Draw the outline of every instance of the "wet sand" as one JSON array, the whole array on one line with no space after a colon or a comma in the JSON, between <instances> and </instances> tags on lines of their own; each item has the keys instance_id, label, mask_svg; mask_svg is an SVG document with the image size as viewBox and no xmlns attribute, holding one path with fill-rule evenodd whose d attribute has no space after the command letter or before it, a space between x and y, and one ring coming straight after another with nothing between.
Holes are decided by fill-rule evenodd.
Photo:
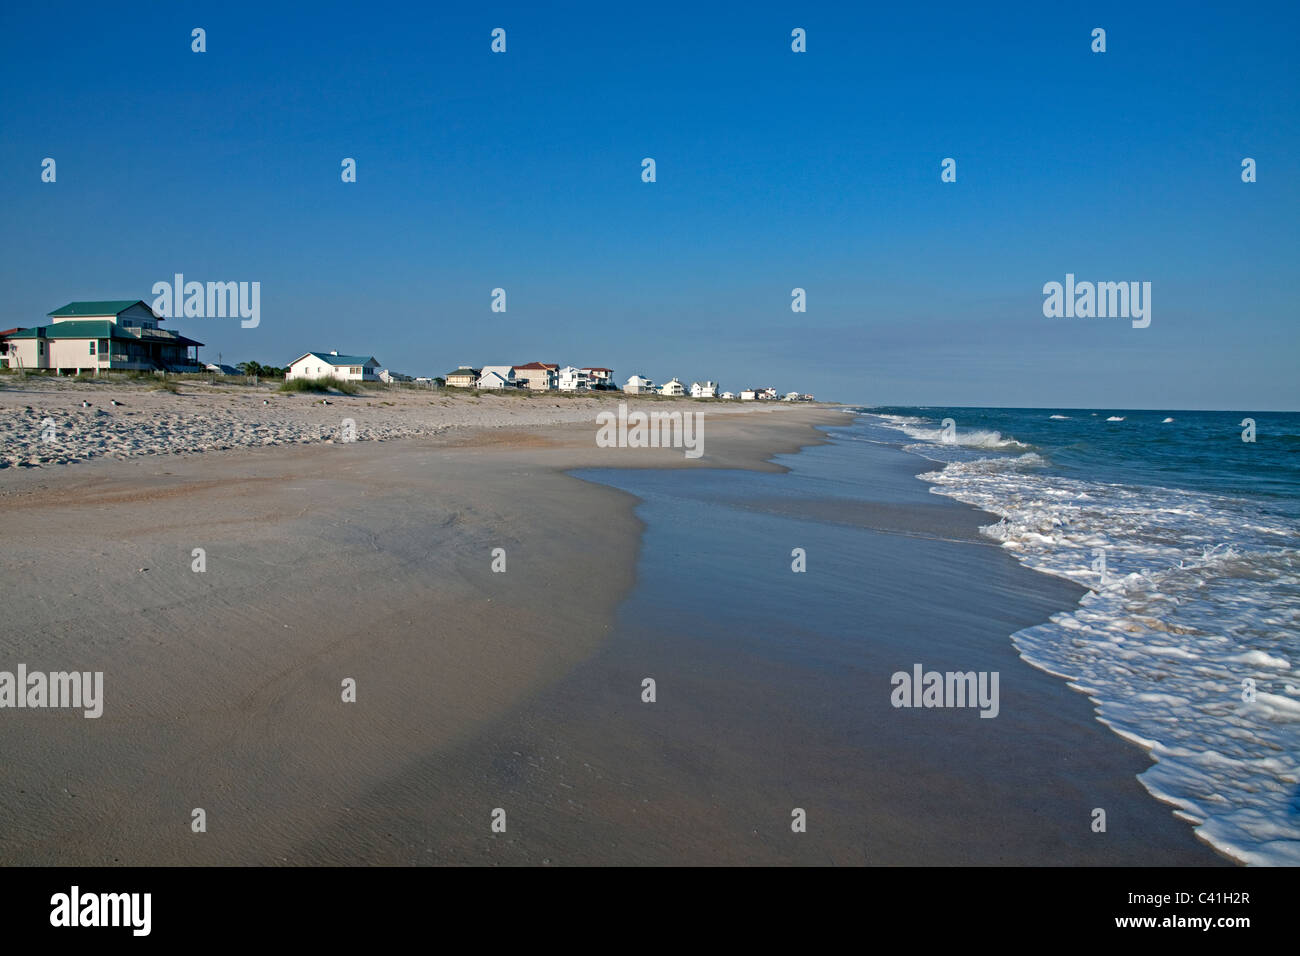
<instances>
[{"instance_id":1,"label":"wet sand","mask_svg":"<svg viewBox=\"0 0 1300 956\"><path fill-rule=\"evenodd\" d=\"M629 496L564 474L573 465L772 468L762 459L820 439L810 423L839 417L820 409L758 407L707 418L706 457L691 462L678 449L597 449L594 423L450 431L427 439L254 449L6 470L0 484L5 610L0 628L0 669L104 671L104 715L94 720L68 710L4 710L0 862L12 864L137 864L345 862L362 858L355 843L314 844L321 827L361 808L372 790L413 763L466 743L536 691L566 674L610 637L615 607L632 584L640 527ZM206 811L207 833L190 831L194 808ZM342 702L343 679L355 679L357 703ZM495 548L505 551L506 573L491 571ZM206 571L193 572L194 548L205 550ZM452 806L428 805L432 816L456 815Z\"/></svg>"},{"instance_id":2,"label":"wet sand","mask_svg":"<svg viewBox=\"0 0 1300 956\"><path fill-rule=\"evenodd\" d=\"M418 763L371 794L370 810L352 814L312 841L317 848L352 842L367 861L392 864L487 862L529 864L1227 866L1164 806L1151 799L1135 777L1150 761L1098 723L1088 699L1020 660L1007 636L1078 600L1076 584L1030 572L977 531L991 517L927 492L916 458L883 446L872 451L860 501L809 498L819 481L799 482L800 461L828 451L817 447L789 460L795 475L582 473L639 493L647 526L635 589L620 609L614 634L594 656L461 748ZM937 670L997 670L1001 673L1000 713L983 720L973 710L897 710L890 705L889 675L916 662ZM485 822L496 807L507 810L508 832L493 836ZM810 564L804 576L790 572L790 550L803 546ZM1094 808L1106 810L1106 833L1092 831ZM796 807L806 813L806 833L790 828ZM656 680L654 703L641 699L644 678Z\"/></svg>"},{"instance_id":3,"label":"wet sand","mask_svg":"<svg viewBox=\"0 0 1300 956\"><path fill-rule=\"evenodd\" d=\"M977 533L988 517L926 492L913 461L884 448L858 501L789 494L773 456L823 441L813 425L843 422L835 410L758 408L707 422L705 457L693 462L674 450L596 449L593 423L482 430L391 442L244 450L5 473L0 480L6 615L0 629L0 668L104 670L105 714L95 721L67 711L7 710L0 776L0 861L9 864L218 864L1129 863L1190 865L1222 862L1135 782L1146 758L1095 722L1087 699L1018 660L1008 634L1075 602L1075 586L1027 571ZM968 711L898 711L889 706L888 674L915 661L939 669L999 669L1003 674L1001 715L984 721ZM571 468L752 469L755 485L736 489L737 477L661 473L627 474L646 496L644 527L630 493L565 473ZM811 575L789 574L790 548L808 547ZM1089 810L1107 808L1109 833L1090 833ZM808 833L791 833L792 808L808 811ZM643 677L658 681L656 703L641 702ZM191 810L206 810L207 833L191 832ZM341 701L342 679L355 678L357 703ZM191 571L194 547L205 548L207 571ZM505 549L506 573L492 572L493 548ZM490 830L494 809L505 810L505 833Z\"/></svg>"}]
</instances>

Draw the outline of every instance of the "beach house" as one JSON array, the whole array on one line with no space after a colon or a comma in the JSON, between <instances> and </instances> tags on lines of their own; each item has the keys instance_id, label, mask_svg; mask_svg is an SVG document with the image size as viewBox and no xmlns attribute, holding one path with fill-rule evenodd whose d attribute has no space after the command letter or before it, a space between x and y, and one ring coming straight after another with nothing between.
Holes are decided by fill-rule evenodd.
<instances>
[{"instance_id":1,"label":"beach house","mask_svg":"<svg viewBox=\"0 0 1300 956\"><path fill-rule=\"evenodd\" d=\"M711 381L707 381L703 383L693 382L690 388L690 395L694 398L718 398L718 384Z\"/></svg>"},{"instance_id":2,"label":"beach house","mask_svg":"<svg viewBox=\"0 0 1300 956\"><path fill-rule=\"evenodd\" d=\"M447 387L470 388L476 387L480 374L480 369L462 365L455 371L447 373L445 380Z\"/></svg>"},{"instance_id":3,"label":"beach house","mask_svg":"<svg viewBox=\"0 0 1300 956\"><path fill-rule=\"evenodd\" d=\"M587 390L590 386L590 381L584 371L572 366L567 366L559 370L558 387L560 391L570 391Z\"/></svg>"},{"instance_id":4,"label":"beach house","mask_svg":"<svg viewBox=\"0 0 1300 956\"><path fill-rule=\"evenodd\" d=\"M745 401L756 400L758 396L756 390L752 389L743 389L740 393L740 400Z\"/></svg>"},{"instance_id":5,"label":"beach house","mask_svg":"<svg viewBox=\"0 0 1300 956\"><path fill-rule=\"evenodd\" d=\"M483 367L475 387L481 390L494 389L514 388L518 387L513 366L499 365Z\"/></svg>"},{"instance_id":6,"label":"beach house","mask_svg":"<svg viewBox=\"0 0 1300 956\"><path fill-rule=\"evenodd\" d=\"M558 364L532 362L527 364L514 366L515 378L520 387L532 390L555 390L558 386L558 380L559 368Z\"/></svg>"},{"instance_id":7,"label":"beach house","mask_svg":"<svg viewBox=\"0 0 1300 956\"><path fill-rule=\"evenodd\" d=\"M94 373L111 370L202 372L205 367L198 360L198 348L204 344L158 326L162 319L142 300L74 301L48 314L49 324L31 327L19 327L0 333L0 367L53 370L60 374Z\"/></svg>"},{"instance_id":8,"label":"beach house","mask_svg":"<svg viewBox=\"0 0 1300 956\"><path fill-rule=\"evenodd\" d=\"M601 367L586 367L578 370L587 377L589 388L597 390L617 390L617 386L614 381L614 374L612 369Z\"/></svg>"},{"instance_id":9,"label":"beach house","mask_svg":"<svg viewBox=\"0 0 1300 956\"><path fill-rule=\"evenodd\" d=\"M683 397L686 393L685 387L678 379L674 378L660 387L660 394L669 397Z\"/></svg>"},{"instance_id":10,"label":"beach house","mask_svg":"<svg viewBox=\"0 0 1300 956\"><path fill-rule=\"evenodd\" d=\"M380 363L372 356L346 355L332 351L328 352L308 352L286 366L285 380L328 378L348 382L379 381Z\"/></svg>"},{"instance_id":11,"label":"beach house","mask_svg":"<svg viewBox=\"0 0 1300 956\"><path fill-rule=\"evenodd\" d=\"M720 397L725 400L730 400L735 399L734 393L729 391L724 391Z\"/></svg>"},{"instance_id":12,"label":"beach house","mask_svg":"<svg viewBox=\"0 0 1300 956\"><path fill-rule=\"evenodd\" d=\"M640 375L633 375L627 381L624 387L624 391L629 394L646 394L653 393L655 389L654 383L647 377Z\"/></svg>"}]
</instances>

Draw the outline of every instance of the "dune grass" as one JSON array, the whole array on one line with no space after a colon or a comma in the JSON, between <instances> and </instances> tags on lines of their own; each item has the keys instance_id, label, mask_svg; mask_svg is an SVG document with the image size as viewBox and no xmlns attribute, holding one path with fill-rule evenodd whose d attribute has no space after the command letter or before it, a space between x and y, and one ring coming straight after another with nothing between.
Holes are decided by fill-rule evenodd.
<instances>
[{"instance_id":1,"label":"dune grass","mask_svg":"<svg viewBox=\"0 0 1300 956\"><path fill-rule=\"evenodd\" d=\"M300 378L288 379L280 384L279 390L283 392L303 392L326 393L336 392L348 395L358 395L361 390L355 383L323 377L321 378Z\"/></svg>"}]
</instances>

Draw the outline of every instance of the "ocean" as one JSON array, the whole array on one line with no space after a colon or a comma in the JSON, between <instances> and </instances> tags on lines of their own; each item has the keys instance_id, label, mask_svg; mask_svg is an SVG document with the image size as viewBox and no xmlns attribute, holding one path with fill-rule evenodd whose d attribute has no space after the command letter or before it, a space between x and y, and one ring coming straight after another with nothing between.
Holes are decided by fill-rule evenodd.
<instances>
[{"instance_id":1,"label":"ocean","mask_svg":"<svg viewBox=\"0 0 1300 956\"><path fill-rule=\"evenodd\" d=\"M1146 750L1155 763L1138 778L1148 791L1197 828L1197 835L1233 859L1256 864L1300 864L1300 470L1300 415L1294 413L1045 409L869 407L839 439L846 442L889 442L934 465L919 476L937 493L977 507L999 518L981 531L1027 566L1089 588L1077 607L1008 636L1026 662L1066 680L1093 701L1102 724Z\"/></svg>"}]
</instances>

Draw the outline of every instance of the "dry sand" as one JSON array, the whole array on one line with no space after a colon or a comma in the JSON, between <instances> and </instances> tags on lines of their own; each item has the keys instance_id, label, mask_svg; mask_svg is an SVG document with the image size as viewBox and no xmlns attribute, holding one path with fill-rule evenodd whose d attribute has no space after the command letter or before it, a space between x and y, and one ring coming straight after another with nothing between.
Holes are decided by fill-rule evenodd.
<instances>
[{"instance_id":1,"label":"dry sand","mask_svg":"<svg viewBox=\"0 0 1300 956\"><path fill-rule=\"evenodd\" d=\"M597 411L615 408L620 400L649 409L707 411L712 418L752 412L758 403L669 401L606 393L581 397L554 393L493 394L399 386L366 390L357 396L280 392L275 385L250 386L192 381L175 381L178 394L121 381L87 382L38 376L0 375L0 468L66 464L106 457L121 459L140 455L218 451L232 448L343 442L350 420L356 442L442 436L457 431L592 422Z\"/></svg>"},{"instance_id":2,"label":"dry sand","mask_svg":"<svg viewBox=\"0 0 1300 956\"><path fill-rule=\"evenodd\" d=\"M813 423L843 421L841 412L807 406L656 404L656 408L706 411L705 457L693 462L674 449L597 449L594 413L613 404L599 399L436 398L336 397L328 407L299 396L276 396L273 417L257 392L182 386L182 396L121 388L122 407L93 419L80 408L83 393L102 412L110 388L59 384L22 394L10 384L0 394L0 455L32 456L31 421L48 415L68 423L61 455L80 464L9 468L0 473L4 613L0 620L0 669L104 671L104 716L95 720L67 710L5 710L0 783L0 864L346 863L364 857L360 847L313 841L408 767L473 740L474 734L590 657L608 637L615 608L632 583L640 527L629 495L563 474L576 466L776 468L766 458L819 441ZM254 444L265 427L295 446L159 456L139 452ZM310 431L346 416L355 417L361 442L324 444ZM429 808L480 829L480 809L451 801ZM191 832L192 809L206 811L207 833ZM341 701L343 679L356 679L357 703ZM494 548L505 549L507 573L491 571ZM206 571L192 571L194 548L205 549ZM107 433L127 448L118 461Z\"/></svg>"}]
</instances>

